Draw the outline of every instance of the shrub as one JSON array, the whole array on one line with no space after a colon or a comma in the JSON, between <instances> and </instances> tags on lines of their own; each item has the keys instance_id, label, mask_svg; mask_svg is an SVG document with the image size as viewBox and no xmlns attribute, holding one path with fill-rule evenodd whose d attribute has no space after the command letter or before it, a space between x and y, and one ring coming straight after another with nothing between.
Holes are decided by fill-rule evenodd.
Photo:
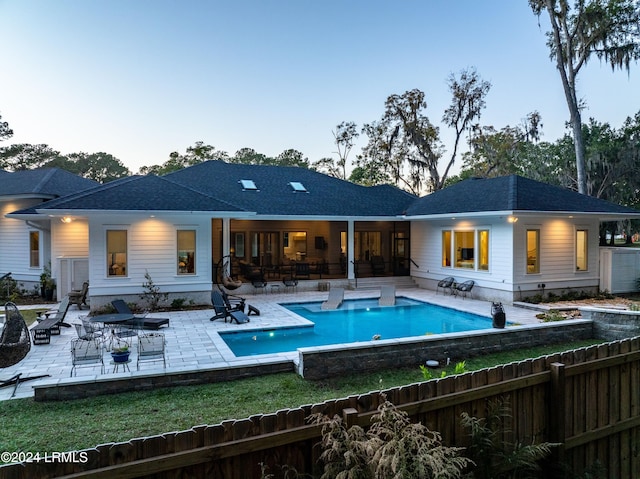
<instances>
[{"instance_id":1,"label":"shrub","mask_svg":"<svg viewBox=\"0 0 640 479\"><path fill-rule=\"evenodd\" d=\"M183 308L186 301L186 299L184 298L175 298L171 303L171 308L174 309L178 310Z\"/></svg>"},{"instance_id":2,"label":"shrub","mask_svg":"<svg viewBox=\"0 0 640 479\"><path fill-rule=\"evenodd\" d=\"M321 446L323 450L319 459L324 463L324 471L320 479L411 479L445 477L450 478L460 478L464 468L471 464L470 460L460 455L462 448L443 446L440 434L419 423L411 423L407 413L398 409L391 403L385 400L378 409L378 413L372 417L372 424L367 432L359 426L355 425L347 429L339 416L329 419L322 415L315 415L310 418L312 422L323 425Z\"/></svg>"},{"instance_id":3,"label":"shrub","mask_svg":"<svg viewBox=\"0 0 640 479\"><path fill-rule=\"evenodd\" d=\"M168 293L162 293L159 286L154 283L148 271L145 271L145 281L142 285L145 292L139 297L147 303L149 311L154 311L158 309L159 302L166 300L168 297Z\"/></svg>"},{"instance_id":4,"label":"shrub","mask_svg":"<svg viewBox=\"0 0 640 479\"><path fill-rule=\"evenodd\" d=\"M559 310L552 309L548 311L549 312L536 314L536 318L540 319L542 323L543 322L553 322L565 320L566 316L562 314Z\"/></svg>"},{"instance_id":5,"label":"shrub","mask_svg":"<svg viewBox=\"0 0 640 479\"><path fill-rule=\"evenodd\" d=\"M0 299L4 301L10 301L15 302L16 298L20 297L20 293L17 281L9 276L5 276L0 282Z\"/></svg>"},{"instance_id":6,"label":"shrub","mask_svg":"<svg viewBox=\"0 0 640 479\"><path fill-rule=\"evenodd\" d=\"M420 365L420 369L425 380L429 380L433 379L439 376L434 376L430 369L426 366L424 365ZM446 377L447 373L445 370L441 371L441 372L439 377L442 378Z\"/></svg>"},{"instance_id":7,"label":"shrub","mask_svg":"<svg viewBox=\"0 0 640 479\"><path fill-rule=\"evenodd\" d=\"M466 367L466 363L465 361L461 361L461 362L456 363L454 370L454 374L464 374L466 371L467 373Z\"/></svg>"}]
</instances>

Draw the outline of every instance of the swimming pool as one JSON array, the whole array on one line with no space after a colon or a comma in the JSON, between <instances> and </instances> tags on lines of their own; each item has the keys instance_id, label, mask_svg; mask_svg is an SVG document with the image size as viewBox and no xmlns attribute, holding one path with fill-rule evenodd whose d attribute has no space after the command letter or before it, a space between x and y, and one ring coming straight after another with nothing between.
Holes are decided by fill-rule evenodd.
<instances>
[{"instance_id":1,"label":"swimming pool","mask_svg":"<svg viewBox=\"0 0 640 479\"><path fill-rule=\"evenodd\" d=\"M301 347L305 347L369 341L375 337L379 339L388 339L486 329L492 328L492 319L478 315L440 306L403 297L397 297L396 306L379 307L377 299L346 300L339 309L332 311L324 311L320 309L321 302L280 304L285 308L307 319L313 323L307 326L265 329L236 332L219 332L221 337L236 357L293 351Z\"/></svg>"}]
</instances>

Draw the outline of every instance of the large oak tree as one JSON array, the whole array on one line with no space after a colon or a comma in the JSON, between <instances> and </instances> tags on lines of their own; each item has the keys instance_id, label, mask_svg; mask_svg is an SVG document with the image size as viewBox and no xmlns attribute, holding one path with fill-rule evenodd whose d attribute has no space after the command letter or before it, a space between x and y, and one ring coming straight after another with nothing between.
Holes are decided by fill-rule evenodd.
<instances>
[{"instance_id":1,"label":"large oak tree","mask_svg":"<svg viewBox=\"0 0 640 479\"><path fill-rule=\"evenodd\" d=\"M547 34L551 57L556 61L569 111L575 149L576 163L576 178L577 188L580 193L588 194L584 140L582 135L581 104L576 89L576 79L583 66L594 56L609 63L612 69L621 68L629 69L631 61L640 59L640 10L635 0L575 0L572 7L567 0L528 0L534 13L539 16L546 11L549 17L551 29Z\"/></svg>"},{"instance_id":2,"label":"large oak tree","mask_svg":"<svg viewBox=\"0 0 640 479\"><path fill-rule=\"evenodd\" d=\"M374 166L370 169L380 170L397 185L417 194L427 191L436 191L444 187L451 168L455 162L463 135L479 117L485 106L485 98L491 86L489 82L482 80L475 69L471 68L460 72L458 76L452 74L448 79L448 86L452 94L452 99L442 118L442 123L454 131L454 140L449 156L441 174L440 161L445 151L441 141L439 128L431 122L426 112L427 106L424 92L418 89L408 91L401 95L395 94L388 97L385 104L385 113L380 121L365 125L363 131L369 139L368 143L363 149L362 155L358 157L358 166L366 168L368 163Z\"/></svg>"}]
</instances>

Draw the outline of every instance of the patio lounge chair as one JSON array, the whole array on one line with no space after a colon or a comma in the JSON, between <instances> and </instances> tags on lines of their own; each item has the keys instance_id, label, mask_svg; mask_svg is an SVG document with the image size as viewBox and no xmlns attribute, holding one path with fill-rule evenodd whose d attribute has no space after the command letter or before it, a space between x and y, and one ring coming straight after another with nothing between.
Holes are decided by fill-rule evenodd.
<instances>
[{"instance_id":1,"label":"patio lounge chair","mask_svg":"<svg viewBox=\"0 0 640 479\"><path fill-rule=\"evenodd\" d=\"M469 280L455 286L455 289L456 295L462 295L464 300L467 294L468 294L472 296L472 291L474 284L475 284L473 280Z\"/></svg>"},{"instance_id":2,"label":"patio lounge chair","mask_svg":"<svg viewBox=\"0 0 640 479\"><path fill-rule=\"evenodd\" d=\"M344 299L344 288L335 288L330 290L327 300L321 304L321 310L334 310L338 308L342 303Z\"/></svg>"},{"instance_id":3,"label":"patio lounge chair","mask_svg":"<svg viewBox=\"0 0 640 479\"><path fill-rule=\"evenodd\" d=\"M60 334L59 329L60 326L67 327L71 327L71 325L64 322L66 315L70 305L70 301L69 296L65 296L60 303L56 310L50 310L40 314L36 319L40 322L53 319L56 320L56 327L51 328L51 333L55 335L56 334Z\"/></svg>"},{"instance_id":4,"label":"patio lounge chair","mask_svg":"<svg viewBox=\"0 0 640 479\"><path fill-rule=\"evenodd\" d=\"M223 319L226 323L228 318L231 323L234 319L239 324L245 323L250 321L250 318L241 310L237 307L229 308L223 299L222 294L218 291L214 290L211 294L211 299L215 314L210 320L213 321L217 319Z\"/></svg>"},{"instance_id":5,"label":"patio lounge chair","mask_svg":"<svg viewBox=\"0 0 640 479\"><path fill-rule=\"evenodd\" d=\"M50 344L50 339L52 335L60 335L60 326L69 327L72 325L64 322L69 306L69 297L66 296L61 302L57 310L48 311L44 313L36 318L38 323L31 329L33 344L36 345Z\"/></svg>"},{"instance_id":6,"label":"patio lounge chair","mask_svg":"<svg viewBox=\"0 0 640 479\"><path fill-rule=\"evenodd\" d=\"M453 292L452 288L455 281L456 280L452 277L446 277L438 282L437 285L436 289L436 293L437 295L439 289L442 288L444 293L445 290L449 290L450 294L454 293Z\"/></svg>"},{"instance_id":7,"label":"patio lounge chair","mask_svg":"<svg viewBox=\"0 0 640 479\"><path fill-rule=\"evenodd\" d=\"M82 286L81 290L73 290L68 293L69 300L70 304L74 304L78 306L78 309L82 310L82 305L87 306L86 302L86 298L88 293L89 282L85 281Z\"/></svg>"},{"instance_id":8,"label":"patio lounge chair","mask_svg":"<svg viewBox=\"0 0 640 479\"><path fill-rule=\"evenodd\" d=\"M380 297L378 302L379 306L391 306L395 305L395 299L396 301L395 292L395 285L389 285L385 286L382 286L381 291Z\"/></svg>"},{"instance_id":9,"label":"patio lounge chair","mask_svg":"<svg viewBox=\"0 0 640 479\"><path fill-rule=\"evenodd\" d=\"M129 314L135 317L129 322L125 322L125 325L135 326L139 326L143 329L149 329L158 330L161 326L165 325L169 326L170 318L159 318L144 316L134 316L131 310L124 300L119 299L111 301L113 306L119 314ZM143 320L141 325L138 324L140 319Z\"/></svg>"}]
</instances>

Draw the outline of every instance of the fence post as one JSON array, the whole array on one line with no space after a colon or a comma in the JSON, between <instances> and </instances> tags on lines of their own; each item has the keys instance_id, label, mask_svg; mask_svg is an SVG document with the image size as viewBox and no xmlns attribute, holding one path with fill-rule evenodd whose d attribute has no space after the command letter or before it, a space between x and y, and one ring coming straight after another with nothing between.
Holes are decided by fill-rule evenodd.
<instances>
[{"instance_id":1,"label":"fence post","mask_svg":"<svg viewBox=\"0 0 640 479\"><path fill-rule=\"evenodd\" d=\"M343 421L346 429L348 429L356 423L358 413L357 409L353 408L346 408L342 410Z\"/></svg>"},{"instance_id":2,"label":"fence post","mask_svg":"<svg viewBox=\"0 0 640 479\"><path fill-rule=\"evenodd\" d=\"M553 448L552 457L557 465L563 462L565 453L564 445L566 432L565 423L566 399L565 366L563 363L554 362L550 364L551 380L551 396L549 402L549 422L548 426L549 434L549 442L558 443L560 444ZM564 477L562 475L556 477Z\"/></svg>"}]
</instances>

